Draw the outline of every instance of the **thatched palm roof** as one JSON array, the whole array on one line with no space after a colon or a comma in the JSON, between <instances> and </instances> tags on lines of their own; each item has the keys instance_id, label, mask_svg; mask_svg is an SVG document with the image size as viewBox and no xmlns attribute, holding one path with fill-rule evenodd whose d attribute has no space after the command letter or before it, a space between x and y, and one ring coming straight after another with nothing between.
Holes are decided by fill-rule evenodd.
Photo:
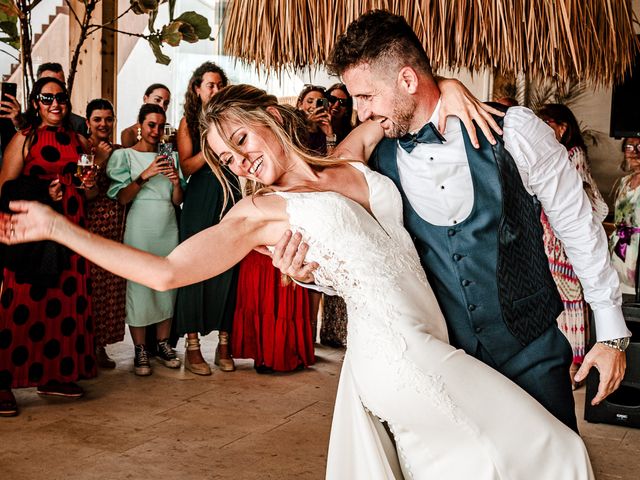
<instances>
[{"instance_id":1,"label":"thatched palm roof","mask_svg":"<svg viewBox=\"0 0 640 480\"><path fill-rule=\"evenodd\" d=\"M226 53L267 68L292 69L323 63L327 58L336 37L361 13L376 8L384 9L404 16L423 42L434 68L467 68L475 70L491 67L505 74L524 72L534 75L555 77L560 83L575 78L602 85L609 85L620 79L631 65L637 44L633 31L631 0L309 0L231 0L227 10L224 48Z\"/></svg>"}]
</instances>

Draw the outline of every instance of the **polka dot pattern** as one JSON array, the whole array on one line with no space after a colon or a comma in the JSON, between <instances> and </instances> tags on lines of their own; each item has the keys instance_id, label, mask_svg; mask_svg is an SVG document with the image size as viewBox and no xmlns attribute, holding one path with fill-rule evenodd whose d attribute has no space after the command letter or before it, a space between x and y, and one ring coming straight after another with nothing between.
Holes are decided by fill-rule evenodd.
<instances>
[{"instance_id":1,"label":"polka dot pattern","mask_svg":"<svg viewBox=\"0 0 640 480\"><path fill-rule=\"evenodd\" d=\"M71 254L57 286L48 288L23 282L12 272L4 270L4 290L0 297L0 384L14 388L36 386L53 380L67 382L95 376L94 340L88 261L75 254ZM65 186L60 205L66 217L76 224L84 223L86 203L83 191L77 189L73 182L78 154L79 144L76 135L57 128L43 128L38 131L36 140L27 155L22 173L50 181L59 177Z\"/></svg>"}]
</instances>

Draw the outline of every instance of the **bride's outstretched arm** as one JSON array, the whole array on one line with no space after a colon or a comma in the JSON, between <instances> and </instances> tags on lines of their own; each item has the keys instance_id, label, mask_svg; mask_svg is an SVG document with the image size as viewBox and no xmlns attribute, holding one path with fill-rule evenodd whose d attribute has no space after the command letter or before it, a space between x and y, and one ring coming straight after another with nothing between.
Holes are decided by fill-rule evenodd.
<instances>
[{"instance_id":1,"label":"bride's outstretched arm","mask_svg":"<svg viewBox=\"0 0 640 480\"><path fill-rule=\"evenodd\" d=\"M10 244L41 240L51 240L64 245L101 267L123 277L157 290L165 290L205 280L225 271L237 263L257 245L272 244L279 238L287 226L287 222L278 222L277 199L270 199L266 201L250 202L239 202L219 224L195 235L176 247L168 256L162 257L98 236L74 224L48 207L36 202L18 201L10 203L13 214L0 213L0 242ZM261 204L258 210L256 203Z\"/></svg>"}]
</instances>

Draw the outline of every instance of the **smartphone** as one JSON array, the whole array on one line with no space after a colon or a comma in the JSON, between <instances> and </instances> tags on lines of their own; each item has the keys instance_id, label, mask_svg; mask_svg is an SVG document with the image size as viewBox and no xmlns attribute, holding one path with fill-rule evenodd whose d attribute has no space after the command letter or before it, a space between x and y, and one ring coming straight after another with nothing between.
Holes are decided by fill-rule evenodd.
<instances>
[{"instance_id":1,"label":"smartphone","mask_svg":"<svg viewBox=\"0 0 640 480\"><path fill-rule=\"evenodd\" d=\"M173 145L170 143L159 143L158 146L158 152L157 150L158 155L162 156L164 157L164 161L167 163L173 164Z\"/></svg>"},{"instance_id":2,"label":"smartphone","mask_svg":"<svg viewBox=\"0 0 640 480\"><path fill-rule=\"evenodd\" d=\"M1 97L2 101L10 101L10 99L5 95L7 94L13 95L14 99L17 95L17 84L12 82L2 82L1 87Z\"/></svg>"},{"instance_id":3,"label":"smartphone","mask_svg":"<svg viewBox=\"0 0 640 480\"><path fill-rule=\"evenodd\" d=\"M326 110L329 106L329 102L328 99L323 97L324 98L318 98L316 101L316 108L322 108Z\"/></svg>"}]
</instances>

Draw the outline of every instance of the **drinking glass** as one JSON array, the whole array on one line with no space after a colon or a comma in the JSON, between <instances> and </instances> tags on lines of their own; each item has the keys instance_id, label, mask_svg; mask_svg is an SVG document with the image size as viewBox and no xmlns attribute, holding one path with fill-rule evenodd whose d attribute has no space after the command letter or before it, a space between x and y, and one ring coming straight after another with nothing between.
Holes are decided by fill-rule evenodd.
<instances>
[{"instance_id":1,"label":"drinking glass","mask_svg":"<svg viewBox=\"0 0 640 480\"><path fill-rule=\"evenodd\" d=\"M82 189L86 188L84 181L94 168L94 154L88 154L84 153L80 155L77 164L77 171L76 176L81 180L81 184L78 188Z\"/></svg>"}]
</instances>

